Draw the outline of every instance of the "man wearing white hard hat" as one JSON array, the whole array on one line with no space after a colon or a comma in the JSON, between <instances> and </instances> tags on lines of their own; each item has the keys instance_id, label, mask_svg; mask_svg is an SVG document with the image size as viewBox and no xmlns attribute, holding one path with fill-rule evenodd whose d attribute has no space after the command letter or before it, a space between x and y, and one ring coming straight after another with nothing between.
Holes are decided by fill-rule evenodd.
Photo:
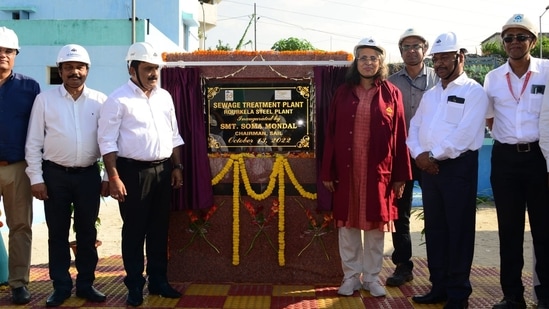
<instances>
[{"instance_id":1,"label":"man wearing white hard hat","mask_svg":"<svg viewBox=\"0 0 549 309\"><path fill-rule=\"evenodd\" d=\"M101 92L88 88L85 84L91 64L89 54L83 46L68 43L59 50L56 63L63 83L38 95L33 106L26 144L27 174L31 181L32 196L43 201L46 221L48 228L48 268L54 291L45 302L47 307L58 307L70 296L73 284L69 271L71 260L68 238L73 220L77 244L75 263L78 274L75 283L77 296L92 302L105 302L106 296L93 287L98 256L95 244L97 233L95 225L98 215L100 203L100 194L107 195L108 185L106 181L102 184L98 162L100 155L97 137L99 111L107 96Z\"/></svg>"},{"instance_id":2,"label":"man wearing white hard hat","mask_svg":"<svg viewBox=\"0 0 549 309\"><path fill-rule=\"evenodd\" d=\"M522 14L515 14L503 25L501 35L504 49L508 57L507 62L486 75L484 85L490 101L487 117L487 123L494 139L491 162L491 180L498 220L498 232L500 243L500 282L504 298L492 307L496 309L513 308L526 308L522 278L523 262L523 249L526 211L528 215L536 262L534 267L540 283L533 286L538 299L537 308L549 308L549 186L548 180L549 162L549 110L547 97L549 93L549 61L536 58L530 54L537 42L538 31L534 23Z\"/></svg>"},{"instance_id":3,"label":"man wearing white hard hat","mask_svg":"<svg viewBox=\"0 0 549 309\"><path fill-rule=\"evenodd\" d=\"M404 62L404 67L399 71L389 76L388 80L399 88L402 94L405 114L408 129L410 120L414 115L418 107L423 94L427 90L433 87L439 80L433 69L425 65L424 60L429 48L429 43L422 33L415 28L408 28L400 37L398 44L401 56ZM395 222L395 232L392 233L392 238L394 250L391 256L396 268L393 274L387 278L386 283L389 286L400 286L413 279L412 244L410 232L410 221L414 184L415 179L421 185L421 172L412 161L412 171L413 179L407 182L405 186L402 198L398 200L398 218Z\"/></svg>"},{"instance_id":4,"label":"man wearing white hard hat","mask_svg":"<svg viewBox=\"0 0 549 309\"><path fill-rule=\"evenodd\" d=\"M27 288L29 281L32 241L32 198L29 179L25 173L26 166L24 148L29 118L34 100L40 89L38 82L27 76L13 72L16 57L20 49L17 35L13 30L5 27L0 27L0 110L3 110L0 114L0 195L3 200L6 222L9 229L9 241L8 245L9 257L9 271L8 282L12 290L12 303L17 304L25 304L30 302L31 295Z\"/></svg>"},{"instance_id":5,"label":"man wearing white hard hat","mask_svg":"<svg viewBox=\"0 0 549 309\"><path fill-rule=\"evenodd\" d=\"M173 99L167 91L159 87L158 82L160 67L163 63L161 56L149 43L139 42L129 47L126 59L130 80L110 95L101 111L99 123L99 144L109 178L110 196L118 201L123 222L122 233L122 256L126 273L124 282L128 290L127 305L138 306L143 303L143 289L147 280L144 276L144 243L146 247L148 286L149 294L170 298L179 298L182 294L169 284L167 276L168 238L169 215L172 189L180 189L183 183L180 147L184 143L179 133Z\"/></svg>"},{"instance_id":6,"label":"man wearing white hard hat","mask_svg":"<svg viewBox=\"0 0 549 309\"><path fill-rule=\"evenodd\" d=\"M401 94L397 87L387 81L388 68L385 62L386 52L374 38L368 37L359 41L354 50L354 60L347 72L345 84L339 86L331 101L326 130L320 176L324 186L332 193L333 214L338 230L338 242L342 268L344 277L337 294L349 296L361 289L367 290L373 297L382 297L386 295L386 290L381 284L379 276L383 262L383 249L385 232L394 232L394 221L397 217L397 199L401 198L405 182L411 179L409 154L405 143L406 135L406 125Z\"/></svg>"},{"instance_id":7,"label":"man wearing white hard hat","mask_svg":"<svg viewBox=\"0 0 549 309\"><path fill-rule=\"evenodd\" d=\"M424 304L445 303L444 309L469 308L468 299L472 292L470 277L474 251L475 235L476 202L478 175L478 149L482 146L484 138L485 120L488 99L481 85L466 75L464 68L466 50L460 45L454 32L440 34L435 40L431 52L434 69L440 80L435 86L424 93L417 111L411 121L407 144L418 168L422 170L422 194L428 267L430 274L431 289L427 294L411 297L414 302Z\"/></svg>"}]
</instances>

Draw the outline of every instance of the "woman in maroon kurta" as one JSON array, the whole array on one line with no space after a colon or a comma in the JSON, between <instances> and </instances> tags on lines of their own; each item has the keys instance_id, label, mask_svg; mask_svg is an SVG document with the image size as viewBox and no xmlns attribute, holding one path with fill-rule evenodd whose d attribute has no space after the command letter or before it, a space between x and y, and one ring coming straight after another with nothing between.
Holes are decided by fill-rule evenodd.
<instances>
[{"instance_id":1,"label":"woman in maroon kurta","mask_svg":"<svg viewBox=\"0 0 549 309\"><path fill-rule=\"evenodd\" d=\"M347 82L338 88L331 103L326 130L324 153L321 171L321 179L328 190L333 193L333 212L338 227L339 247L344 275L343 282L337 293L343 295L351 295L362 287L376 297L386 295L385 289L380 285L378 277L382 267L383 257L384 232L390 232L394 230L393 220L397 219L396 199L401 197L405 181L411 179L409 154L405 143L406 137L406 127L401 93L398 88L386 80L388 69L385 63L385 51L373 38L367 38L360 41L355 48L355 58L347 74Z\"/></svg>"}]
</instances>

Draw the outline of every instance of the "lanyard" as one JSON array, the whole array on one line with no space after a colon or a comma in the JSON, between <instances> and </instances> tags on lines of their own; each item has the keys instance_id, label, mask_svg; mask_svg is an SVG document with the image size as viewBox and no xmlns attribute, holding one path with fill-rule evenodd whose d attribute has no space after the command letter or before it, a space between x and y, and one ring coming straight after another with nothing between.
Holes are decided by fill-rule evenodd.
<instances>
[{"instance_id":1,"label":"lanyard","mask_svg":"<svg viewBox=\"0 0 549 309\"><path fill-rule=\"evenodd\" d=\"M526 88L529 81L531 75L531 71L527 71L529 72L527 73L524 81L522 87L520 94L518 98L516 97L515 96L512 85L511 84L510 78L510 74L509 71L506 75L507 82L509 90L510 90L511 94L518 104Z\"/></svg>"},{"instance_id":2,"label":"lanyard","mask_svg":"<svg viewBox=\"0 0 549 309\"><path fill-rule=\"evenodd\" d=\"M425 84L426 84L424 88L421 88L415 85L412 80L408 75L404 75L404 76L406 80L412 88L414 88L422 92L425 92L427 89L427 79L425 79Z\"/></svg>"}]
</instances>

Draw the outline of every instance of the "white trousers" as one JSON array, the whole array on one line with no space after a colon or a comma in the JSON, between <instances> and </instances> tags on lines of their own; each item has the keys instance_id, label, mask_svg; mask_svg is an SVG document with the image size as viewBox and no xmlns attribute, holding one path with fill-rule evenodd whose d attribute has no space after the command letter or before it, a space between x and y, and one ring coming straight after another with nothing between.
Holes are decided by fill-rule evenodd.
<instances>
[{"instance_id":1,"label":"white trousers","mask_svg":"<svg viewBox=\"0 0 549 309\"><path fill-rule=\"evenodd\" d=\"M338 227L339 250L342 264L342 268L344 275L344 280L354 276L362 274L362 282L377 282L379 279L379 274L382 268L384 248L384 232L377 229L366 231L354 228Z\"/></svg>"}]
</instances>

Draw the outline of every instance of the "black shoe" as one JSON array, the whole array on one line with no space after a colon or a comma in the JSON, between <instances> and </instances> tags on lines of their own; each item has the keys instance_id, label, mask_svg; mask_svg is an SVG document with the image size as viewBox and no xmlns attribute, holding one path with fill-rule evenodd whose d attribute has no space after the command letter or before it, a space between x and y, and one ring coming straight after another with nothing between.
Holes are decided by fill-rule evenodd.
<instances>
[{"instance_id":1,"label":"black shoe","mask_svg":"<svg viewBox=\"0 0 549 309\"><path fill-rule=\"evenodd\" d=\"M30 302L31 296L31 295L26 286L21 286L23 287L13 288L12 291L12 302L15 304L26 304Z\"/></svg>"},{"instance_id":2,"label":"black shoe","mask_svg":"<svg viewBox=\"0 0 549 309\"><path fill-rule=\"evenodd\" d=\"M412 299L415 303L422 304L433 304L440 303L446 301L447 297L445 294L438 293L434 293L432 291L424 295L421 295L413 296Z\"/></svg>"},{"instance_id":3,"label":"black shoe","mask_svg":"<svg viewBox=\"0 0 549 309\"><path fill-rule=\"evenodd\" d=\"M128 289L128 295L126 301L127 305L129 305L135 307L140 306L143 302L143 295L142 288L131 288L133 289Z\"/></svg>"},{"instance_id":4,"label":"black shoe","mask_svg":"<svg viewBox=\"0 0 549 309\"><path fill-rule=\"evenodd\" d=\"M549 309L549 300L547 299L540 299L538 300L537 309Z\"/></svg>"},{"instance_id":5,"label":"black shoe","mask_svg":"<svg viewBox=\"0 0 549 309\"><path fill-rule=\"evenodd\" d=\"M458 301L456 302L452 301L448 301L443 308L444 309L467 309L468 307L468 300L463 300L465 301Z\"/></svg>"},{"instance_id":6,"label":"black shoe","mask_svg":"<svg viewBox=\"0 0 549 309\"><path fill-rule=\"evenodd\" d=\"M66 299L70 298L71 294L71 292L69 291L56 289L47 299L46 302L46 306L49 307L57 307L63 304Z\"/></svg>"},{"instance_id":7,"label":"black shoe","mask_svg":"<svg viewBox=\"0 0 549 309\"><path fill-rule=\"evenodd\" d=\"M526 307L526 303L524 299L523 298L518 300L513 300L509 298L504 298L502 301L496 304L491 308L494 309L525 309Z\"/></svg>"},{"instance_id":8,"label":"black shoe","mask_svg":"<svg viewBox=\"0 0 549 309\"><path fill-rule=\"evenodd\" d=\"M101 302L105 302L106 298L105 294L104 294L96 289L92 286L90 286L90 287L82 289L77 289L76 291L76 295L77 297L84 298L91 302L95 302L97 303Z\"/></svg>"},{"instance_id":9,"label":"black shoe","mask_svg":"<svg viewBox=\"0 0 549 309\"><path fill-rule=\"evenodd\" d=\"M155 295L159 295L166 298L180 298L182 294L169 285L169 283L162 283L164 284L157 285L153 285L149 284L148 288L149 292L149 294Z\"/></svg>"},{"instance_id":10,"label":"black shoe","mask_svg":"<svg viewBox=\"0 0 549 309\"><path fill-rule=\"evenodd\" d=\"M397 287L402 285L406 283L407 282L412 281L414 277L413 276L412 272L409 266L404 264L398 264L392 276L388 277L386 281L386 285L388 286Z\"/></svg>"}]
</instances>

